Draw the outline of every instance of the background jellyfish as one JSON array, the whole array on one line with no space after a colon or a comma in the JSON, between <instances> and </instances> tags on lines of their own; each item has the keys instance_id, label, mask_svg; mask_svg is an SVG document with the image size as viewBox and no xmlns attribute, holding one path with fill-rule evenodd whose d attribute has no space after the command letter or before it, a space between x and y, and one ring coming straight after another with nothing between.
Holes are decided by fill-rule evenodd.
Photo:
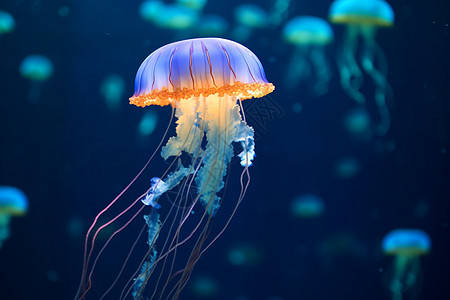
<instances>
[{"instance_id":1,"label":"background jellyfish","mask_svg":"<svg viewBox=\"0 0 450 300\"><path fill-rule=\"evenodd\" d=\"M386 101L388 97L392 97L392 92L386 78L387 70L387 63L383 52L375 38L377 28L382 27L389 27L393 26L394 18L394 14L390 5L383 0L369 0L365 1L353 0L335 0L330 7L329 18L332 23L343 24L347 26L345 37L341 48L338 55L338 64L340 71L341 85L350 97L359 103L366 103L366 98L361 91L364 77L363 72L367 73L372 80L375 87L375 102L378 108L379 116L380 120L376 130L379 135L384 135L388 130L390 126L390 116ZM361 57L359 65L357 61L359 55Z\"/></svg>"},{"instance_id":2,"label":"background jellyfish","mask_svg":"<svg viewBox=\"0 0 450 300\"><path fill-rule=\"evenodd\" d=\"M146 20L151 22L159 27L164 28L175 30L185 30L190 28L197 22L198 16L198 12L187 7L176 3L170 4L164 4L163 2L155 0L150 0L142 3L140 7L140 15Z\"/></svg>"},{"instance_id":3,"label":"background jellyfish","mask_svg":"<svg viewBox=\"0 0 450 300\"><path fill-rule=\"evenodd\" d=\"M264 254L261 248L251 243L238 243L229 249L227 255L228 260L232 265L237 266L256 266L261 264L264 259Z\"/></svg>"},{"instance_id":4,"label":"background jellyfish","mask_svg":"<svg viewBox=\"0 0 450 300\"><path fill-rule=\"evenodd\" d=\"M335 174L338 178L343 179L349 179L355 176L360 170L360 166L359 162L356 158L349 156L347 157L343 157L339 159L335 162L334 167Z\"/></svg>"},{"instance_id":5,"label":"background jellyfish","mask_svg":"<svg viewBox=\"0 0 450 300\"><path fill-rule=\"evenodd\" d=\"M97 221L122 195L146 169L165 140L167 129L160 144L136 178L104 209L97 215L86 236L83 269L79 288L75 299L84 299L92 286L92 276L98 259L113 237L127 227L144 209L150 213L144 216L145 223L136 240L143 236L145 230L148 249L132 277L122 289L120 300L130 294L136 299L143 299L146 288L151 291L148 296L177 299L185 286L198 259L226 229L246 193L250 178L249 169L255 157L254 130L247 124L241 102L246 99L263 97L274 90L274 86L267 81L263 68L259 60L250 50L235 42L217 38L204 38L180 41L161 47L144 60L137 73L135 81L135 93L130 99L130 103L139 107L171 105L172 111L171 119L176 118L176 135L168 139L159 153L169 165L167 169L151 179L149 188L124 210L94 231ZM225 222L214 235L210 226L219 210L223 200L224 178L227 174L228 166L235 155L243 168L239 180L239 186L231 213L226 215ZM113 232L94 258L95 241L100 231L114 222L137 205L139 210L121 227ZM135 242L125 259L116 279L99 299L104 299L118 281L137 242ZM236 154L233 144L239 149ZM187 259L181 257L184 252Z\"/></svg>"},{"instance_id":6,"label":"background jellyfish","mask_svg":"<svg viewBox=\"0 0 450 300\"><path fill-rule=\"evenodd\" d=\"M270 24L276 26L280 25L287 16L288 14L288 10L290 6L291 0L274 0L273 6L271 10L270 17L269 15Z\"/></svg>"},{"instance_id":7,"label":"background jellyfish","mask_svg":"<svg viewBox=\"0 0 450 300\"><path fill-rule=\"evenodd\" d=\"M193 10L199 11L203 10L203 9L207 2L207 0L177 0L177 3Z\"/></svg>"},{"instance_id":8,"label":"background jellyfish","mask_svg":"<svg viewBox=\"0 0 450 300\"><path fill-rule=\"evenodd\" d=\"M5 11L1 10L0 11L0 36L3 34L8 33L14 30L15 26L15 22L13 16L9 13Z\"/></svg>"},{"instance_id":9,"label":"background jellyfish","mask_svg":"<svg viewBox=\"0 0 450 300\"><path fill-rule=\"evenodd\" d=\"M25 214L28 208L28 202L27 198L24 193L20 190L14 187L4 186L0 186L0 249L5 241L10 235L9 225L11 216L21 216Z\"/></svg>"},{"instance_id":10,"label":"background jellyfish","mask_svg":"<svg viewBox=\"0 0 450 300\"><path fill-rule=\"evenodd\" d=\"M312 194L305 194L297 197L292 201L291 206L291 212L295 217L300 218L314 218L319 216L323 214L324 209L324 205L323 201L319 196Z\"/></svg>"},{"instance_id":11,"label":"background jellyfish","mask_svg":"<svg viewBox=\"0 0 450 300\"><path fill-rule=\"evenodd\" d=\"M226 19L220 16L216 15L203 15L200 22L197 23L195 27L198 35L206 37L213 36L224 36L229 27L228 23Z\"/></svg>"},{"instance_id":12,"label":"background jellyfish","mask_svg":"<svg viewBox=\"0 0 450 300\"><path fill-rule=\"evenodd\" d=\"M122 98L125 86L124 79L123 81L122 77L116 74L111 74L106 77L102 82L100 88L100 92L106 101L106 104L109 110L116 110L119 108Z\"/></svg>"},{"instance_id":13,"label":"background jellyfish","mask_svg":"<svg viewBox=\"0 0 450 300\"><path fill-rule=\"evenodd\" d=\"M405 292L412 289L418 282L418 278L420 274L420 262L419 257L429 253L431 246L431 242L429 236L424 231L415 229L397 229L388 233L384 238L382 242L382 246L383 252L387 255L394 256L393 272L389 287L392 294L392 300L402 300Z\"/></svg>"},{"instance_id":14,"label":"background jellyfish","mask_svg":"<svg viewBox=\"0 0 450 300\"><path fill-rule=\"evenodd\" d=\"M21 63L19 68L21 75L31 81L31 86L28 98L32 102L36 102L39 97L41 84L45 81L52 75L53 71L53 64L50 59L44 56L40 55L30 55L25 58Z\"/></svg>"},{"instance_id":15,"label":"background jellyfish","mask_svg":"<svg viewBox=\"0 0 450 300\"><path fill-rule=\"evenodd\" d=\"M191 286L191 291L197 300L198 298L202 299L217 299L219 292L220 288L219 284L217 280L210 276L204 275L200 275L195 277L192 281Z\"/></svg>"},{"instance_id":16,"label":"background jellyfish","mask_svg":"<svg viewBox=\"0 0 450 300\"><path fill-rule=\"evenodd\" d=\"M260 7L256 5L252 4L241 4L235 8L234 15L235 15L235 19L238 25L234 29L232 34L233 38L241 42L245 41L249 39L254 29L267 27L268 23L268 16L266 12Z\"/></svg>"},{"instance_id":17,"label":"background jellyfish","mask_svg":"<svg viewBox=\"0 0 450 300\"><path fill-rule=\"evenodd\" d=\"M158 116L155 112L151 111L147 111L143 116L140 122L139 121L138 130L140 135L145 137L151 135L155 129L158 122Z\"/></svg>"},{"instance_id":18,"label":"background jellyfish","mask_svg":"<svg viewBox=\"0 0 450 300\"><path fill-rule=\"evenodd\" d=\"M364 107L359 107L354 109L353 109L348 112L344 119L344 124L345 128L350 135L358 139L365 140L369 140L372 134L371 129L371 123L369 114Z\"/></svg>"},{"instance_id":19,"label":"background jellyfish","mask_svg":"<svg viewBox=\"0 0 450 300\"><path fill-rule=\"evenodd\" d=\"M311 73L315 75L313 88L315 93L319 95L326 93L328 89L328 85L331 75L329 66L325 56L324 50L325 46L333 40L333 32L329 24L324 20L317 17L306 16L302 17L295 17L286 24L283 30L283 38L289 43L295 45L295 50L289 63L286 81L288 87L293 88L301 81L311 77Z\"/></svg>"}]
</instances>

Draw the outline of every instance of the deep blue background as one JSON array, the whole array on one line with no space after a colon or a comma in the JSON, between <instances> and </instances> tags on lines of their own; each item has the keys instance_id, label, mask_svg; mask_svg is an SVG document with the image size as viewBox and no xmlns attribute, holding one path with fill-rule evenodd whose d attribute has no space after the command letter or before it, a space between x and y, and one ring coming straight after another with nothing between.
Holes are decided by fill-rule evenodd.
<instances>
[{"instance_id":1,"label":"deep blue background","mask_svg":"<svg viewBox=\"0 0 450 300\"><path fill-rule=\"evenodd\" d=\"M292 48L281 41L279 28L256 32L245 45L258 55L264 66L269 80L279 87L268 100L278 104L282 112L260 128L255 165L251 168L252 182L246 198L227 232L201 260L193 273L210 275L220 283L220 299L234 299L241 295L251 299L267 299L270 295L288 299L389 299L385 277L392 259L382 256L380 242L385 232L398 227L418 227L428 232L433 242L431 253L422 260L423 272L422 290L418 299L450 299L449 219L450 81L449 4L443 0L425 1L390 0L396 14L395 28L380 32L378 40L386 54L390 66L388 79L395 91L395 101L390 104L393 122L388 135L365 143L351 139L343 128L342 119L354 103L340 89L335 63L329 94L314 98L303 85L294 92L283 90L282 85ZM156 108L160 121L155 133L145 141L137 139L136 127L145 110L128 105L125 97L118 113L108 111L99 92L100 81L109 73L118 73L126 79L126 95L132 95L134 75L141 61L153 50L175 39L175 34L157 29L139 18L138 11L139 2L101 1L3 1L0 7L15 15L17 26L15 32L0 37L0 103L1 111L0 184L16 186L24 190L31 202L27 217L13 219L11 237L0 250L0 299L71 299L78 283L82 254L82 236L72 237L68 230L69 221L79 217L87 227L97 212L125 186L143 165L158 143L170 113L169 108ZM51 58L56 68L53 77L42 86L40 101L31 105L27 99L29 82L20 76L17 68L24 56L39 52ZM323 197L326 205L325 214L318 220L299 220L292 217L289 210L291 200L301 193L315 193ZM240 268L229 265L226 256L228 248L239 242L251 242L262 250L264 258L259 266ZM333 163L342 156L354 156L360 161L361 171L355 178L344 180L335 177ZM326 17L330 0L294 2L288 16L309 14ZM241 1L209 1L205 10L233 20L231 7ZM353 242L336 255L321 253L321 246L336 235ZM147 173L130 194L128 201L148 187L146 183L153 174ZM423 218L415 216L414 211L418 203L426 203L430 210ZM343 31L336 29L337 41L327 52L332 62ZM387 142L396 143L394 152L376 151L377 147ZM57 10L64 5L71 7L68 17L58 17ZM303 110L298 115L291 110L294 102L302 102ZM231 174L236 179L240 171L235 164ZM190 299L192 293L187 289L181 299ZM258 3L270 8L270 0ZM101 268L98 277L108 272ZM114 250L107 257L114 259Z\"/></svg>"}]
</instances>

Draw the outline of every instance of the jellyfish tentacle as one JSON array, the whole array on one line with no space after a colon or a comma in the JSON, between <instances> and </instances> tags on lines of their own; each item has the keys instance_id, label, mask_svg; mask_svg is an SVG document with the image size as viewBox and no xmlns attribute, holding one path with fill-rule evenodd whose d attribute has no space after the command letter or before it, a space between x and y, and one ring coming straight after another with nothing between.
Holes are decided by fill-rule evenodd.
<instances>
[{"instance_id":1,"label":"jellyfish tentacle","mask_svg":"<svg viewBox=\"0 0 450 300\"><path fill-rule=\"evenodd\" d=\"M328 92L328 86L331 76L330 68L328 63L326 59L323 47L315 47L311 49L311 53L310 57L316 74L316 82L314 86L314 90L317 95L322 95Z\"/></svg>"},{"instance_id":2,"label":"jellyfish tentacle","mask_svg":"<svg viewBox=\"0 0 450 300\"><path fill-rule=\"evenodd\" d=\"M344 44L339 53L337 58L340 71L341 84L344 89L350 97L359 103L363 103L366 101L364 95L360 91L363 81L362 71L361 70L357 63L356 56L357 45L358 43L359 28L350 26L347 29Z\"/></svg>"},{"instance_id":3,"label":"jellyfish tentacle","mask_svg":"<svg viewBox=\"0 0 450 300\"><path fill-rule=\"evenodd\" d=\"M380 121L376 128L377 133L382 136L386 134L390 127L391 119L389 110L387 104L387 97L392 95L392 90L386 79L387 65L385 57L381 49L376 42L374 37L375 33L375 29L371 28L365 28L363 36L364 38L364 46L361 59L361 64L365 71L372 79L375 85L375 102L377 106L380 117ZM378 69L376 65L380 67Z\"/></svg>"}]
</instances>

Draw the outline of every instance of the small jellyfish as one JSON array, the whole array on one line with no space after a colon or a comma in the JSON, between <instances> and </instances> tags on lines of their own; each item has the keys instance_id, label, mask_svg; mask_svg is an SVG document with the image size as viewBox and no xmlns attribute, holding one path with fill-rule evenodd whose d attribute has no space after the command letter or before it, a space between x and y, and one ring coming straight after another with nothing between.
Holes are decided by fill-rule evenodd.
<instances>
[{"instance_id":1,"label":"small jellyfish","mask_svg":"<svg viewBox=\"0 0 450 300\"><path fill-rule=\"evenodd\" d=\"M219 37L224 36L228 29L228 23L225 18L217 15L203 15L201 18L201 22L198 22L195 27L197 34L204 37L215 36Z\"/></svg>"},{"instance_id":2,"label":"small jellyfish","mask_svg":"<svg viewBox=\"0 0 450 300\"><path fill-rule=\"evenodd\" d=\"M32 102L36 102L39 98L40 94L41 84L45 81L49 79L53 72L53 64L50 59L44 56L40 55L29 55L22 61L19 68L21 75L31 81L31 86L28 98Z\"/></svg>"},{"instance_id":3,"label":"small jellyfish","mask_svg":"<svg viewBox=\"0 0 450 300\"><path fill-rule=\"evenodd\" d=\"M314 218L318 217L323 214L324 208L324 203L321 197L313 194L304 194L294 198L291 204L291 212L294 217L299 218Z\"/></svg>"},{"instance_id":4,"label":"small jellyfish","mask_svg":"<svg viewBox=\"0 0 450 300\"><path fill-rule=\"evenodd\" d=\"M349 179L355 176L359 172L360 168L360 167L359 163L357 159L353 157L342 157L336 161L334 166L335 174L338 178L343 179Z\"/></svg>"},{"instance_id":5,"label":"small jellyfish","mask_svg":"<svg viewBox=\"0 0 450 300\"><path fill-rule=\"evenodd\" d=\"M123 78L119 75L115 74L111 74L104 78L101 84L100 88L100 92L106 101L106 104L109 110L116 110L119 108L125 88L125 84Z\"/></svg>"},{"instance_id":6,"label":"small jellyfish","mask_svg":"<svg viewBox=\"0 0 450 300\"><path fill-rule=\"evenodd\" d=\"M232 35L234 39L243 42L249 39L254 29L265 28L268 24L268 14L260 7L256 5L252 4L242 4L235 8L234 14L237 24L238 24L236 28L234 28Z\"/></svg>"},{"instance_id":7,"label":"small jellyfish","mask_svg":"<svg viewBox=\"0 0 450 300\"><path fill-rule=\"evenodd\" d=\"M361 140L369 140L372 134L371 130L371 126L370 115L364 107L358 107L350 110L346 115L344 121L344 126L347 131L351 136Z\"/></svg>"},{"instance_id":8,"label":"small jellyfish","mask_svg":"<svg viewBox=\"0 0 450 300\"><path fill-rule=\"evenodd\" d=\"M390 232L383 238L382 245L383 252L387 255L394 256L393 272L389 288L392 294L392 300L399 300L403 299L404 294L410 292L410 293L417 292L418 279L420 275L420 262L419 257L429 253L431 246L431 242L428 234L421 230L415 229L397 229Z\"/></svg>"},{"instance_id":9,"label":"small jellyfish","mask_svg":"<svg viewBox=\"0 0 450 300\"><path fill-rule=\"evenodd\" d=\"M150 0L142 3L140 7L140 14L144 19L153 23L158 27L170 29L175 30L183 30L190 29L197 22L198 16L198 12L179 4L167 4L167 5L162 2L155 0Z\"/></svg>"},{"instance_id":10,"label":"small jellyfish","mask_svg":"<svg viewBox=\"0 0 450 300\"><path fill-rule=\"evenodd\" d=\"M309 16L303 16L301 17L295 17L286 24L283 30L283 36L284 40L291 44L295 45L295 50L290 61L286 81L287 87L294 88L300 81L309 79L314 73L314 79L313 90L316 95L320 95L325 94L328 90L328 86L331 75L330 69L325 54L325 46L329 44L333 39L333 32L329 24L321 18Z\"/></svg>"},{"instance_id":11,"label":"small jellyfish","mask_svg":"<svg viewBox=\"0 0 450 300\"><path fill-rule=\"evenodd\" d=\"M153 23L157 25L159 19L162 14L163 14L165 5L162 1L156 0L149 0L141 3L139 10L140 16L145 20Z\"/></svg>"},{"instance_id":12,"label":"small jellyfish","mask_svg":"<svg viewBox=\"0 0 450 300\"><path fill-rule=\"evenodd\" d=\"M140 135L145 137L151 135L155 129L158 122L158 116L155 112L151 111L147 111L143 116L138 126L138 130Z\"/></svg>"},{"instance_id":13,"label":"small jellyfish","mask_svg":"<svg viewBox=\"0 0 450 300\"><path fill-rule=\"evenodd\" d=\"M361 91L364 78L363 70L369 75L375 87L375 103L378 108L379 117L380 121L376 128L377 135L385 135L390 126L390 116L387 104L387 97L392 98L392 90L386 78L387 70L387 63L383 51L376 41L375 36L378 28L383 27L389 27L393 26L394 20L394 14L390 5L385 0L335 0L330 7L329 18L332 23L346 25L346 34L341 48L338 54L338 66L340 70L341 85L348 95L360 104L366 103L366 97ZM362 57L358 65L356 57Z\"/></svg>"},{"instance_id":14,"label":"small jellyfish","mask_svg":"<svg viewBox=\"0 0 450 300\"><path fill-rule=\"evenodd\" d=\"M241 243L235 245L229 249L227 254L227 258L230 263L235 266L255 266L261 264L264 258L264 254L260 248L250 243Z\"/></svg>"},{"instance_id":15,"label":"small jellyfish","mask_svg":"<svg viewBox=\"0 0 450 300\"><path fill-rule=\"evenodd\" d=\"M277 26L281 24L286 18L288 14L288 10L291 2L291 0L274 0L274 3L270 13L269 19L269 23L274 26Z\"/></svg>"},{"instance_id":16,"label":"small jellyfish","mask_svg":"<svg viewBox=\"0 0 450 300\"><path fill-rule=\"evenodd\" d=\"M11 216L20 216L24 215L27 211L28 207L28 202L27 198L24 193L20 190L14 187L4 186L0 186L0 249L5 241L10 235L9 227Z\"/></svg>"},{"instance_id":17,"label":"small jellyfish","mask_svg":"<svg viewBox=\"0 0 450 300\"><path fill-rule=\"evenodd\" d=\"M210 276L203 275L199 275L194 278L191 285L191 290L195 297L195 299L217 299L219 291L219 284L216 279L215 279Z\"/></svg>"},{"instance_id":18,"label":"small jellyfish","mask_svg":"<svg viewBox=\"0 0 450 300\"><path fill-rule=\"evenodd\" d=\"M193 10L199 11L203 10L203 9L207 2L207 0L177 0L176 2L181 5Z\"/></svg>"},{"instance_id":19,"label":"small jellyfish","mask_svg":"<svg viewBox=\"0 0 450 300\"><path fill-rule=\"evenodd\" d=\"M255 158L254 129L248 125L242 104L243 100L262 97L272 92L275 87L266 79L264 69L257 56L247 48L233 41L217 38L198 38L185 40L166 45L153 52L143 61L136 74L134 95L129 98L130 104L150 110L157 106L165 106L172 109L164 134L142 169L122 191L96 216L85 237L82 273L78 290L75 299L86 299L88 292L95 293L99 288L92 289L95 267L105 249L118 234L125 238L123 230L131 223L142 219L137 217L145 211L144 220L139 233L127 232L135 240L110 285L98 299L106 299L116 283L123 283L120 299L126 299L130 294L136 299L174 299L178 299L189 280L196 264L201 257L226 230L247 192L250 181L250 168ZM148 181L149 185L132 201L128 201L125 195L131 186L136 186L139 178L147 176L149 172L158 173ZM100 247L96 247L100 232L114 224L121 224ZM143 246L137 242L144 237L147 241L145 254L139 259L131 259L135 247ZM239 176L234 177L227 171L235 158L242 168ZM131 278L123 282L124 268L139 261ZM126 205L120 212L113 215L111 208L121 202ZM227 210L220 210L222 203L229 205ZM157 152L162 156L160 165L157 160ZM235 186L225 194L226 186ZM176 134L168 139L168 133ZM175 128L170 128L175 119ZM221 212L220 218L215 217Z\"/></svg>"},{"instance_id":20,"label":"small jellyfish","mask_svg":"<svg viewBox=\"0 0 450 300\"><path fill-rule=\"evenodd\" d=\"M6 11L0 10L0 36L3 34L8 33L14 30L15 26L15 21L12 15Z\"/></svg>"}]
</instances>

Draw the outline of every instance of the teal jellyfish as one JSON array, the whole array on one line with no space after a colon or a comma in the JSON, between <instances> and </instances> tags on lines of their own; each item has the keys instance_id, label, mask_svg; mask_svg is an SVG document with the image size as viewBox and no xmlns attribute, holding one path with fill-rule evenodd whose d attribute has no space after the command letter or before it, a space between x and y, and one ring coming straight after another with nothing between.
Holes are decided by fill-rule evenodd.
<instances>
[{"instance_id":1,"label":"teal jellyfish","mask_svg":"<svg viewBox=\"0 0 450 300\"><path fill-rule=\"evenodd\" d=\"M235 245L229 249L227 254L227 258L230 263L235 266L248 266L246 267L256 266L262 263L264 256L263 251L257 246L251 243L245 242L247 243L239 243Z\"/></svg>"},{"instance_id":2,"label":"teal jellyfish","mask_svg":"<svg viewBox=\"0 0 450 300\"><path fill-rule=\"evenodd\" d=\"M29 99L31 102L35 102L39 99L41 84L45 81L49 79L53 72L53 64L50 59L44 56L40 55L29 55L22 61L19 68L21 75L31 81L31 86L29 94Z\"/></svg>"},{"instance_id":3,"label":"teal jellyfish","mask_svg":"<svg viewBox=\"0 0 450 300\"><path fill-rule=\"evenodd\" d=\"M322 18L307 16L295 17L286 24L283 30L283 36L284 40L291 44L295 45L295 50L290 61L287 73L286 84L289 88L293 88L302 80L310 79L313 73L314 79L313 89L316 95L320 95L326 93L328 89L328 85L331 75L329 65L325 57L325 46L329 44L333 39L333 32L329 24Z\"/></svg>"},{"instance_id":4,"label":"teal jellyfish","mask_svg":"<svg viewBox=\"0 0 450 300\"><path fill-rule=\"evenodd\" d=\"M207 0L177 0L176 2L181 5L193 10L198 11L204 10L203 9L207 2Z\"/></svg>"},{"instance_id":5,"label":"teal jellyfish","mask_svg":"<svg viewBox=\"0 0 450 300\"><path fill-rule=\"evenodd\" d=\"M372 135L370 115L364 107L356 107L358 108L351 109L346 115L344 119L344 126L348 133L353 137L360 140L369 140Z\"/></svg>"},{"instance_id":6,"label":"teal jellyfish","mask_svg":"<svg viewBox=\"0 0 450 300\"><path fill-rule=\"evenodd\" d=\"M313 218L318 217L323 214L325 206L322 198L316 195L312 194L304 194L294 198L291 204L291 212L294 217L299 218Z\"/></svg>"},{"instance_id":7,"label":"teal jellyfish","mask_svg":"<svg viewBox=\"0 0 450 300\"><path fill-rule=\"evenodd\" d=\"M249 39L254 29L258 29L266 27L268 24L268 14L259 6L252 4L242 4L237 6L234 12L235 18L238 25L233 31L232 35L234 39L242 42Z\"/></svg>"},{"instance_id":8,"label":"teal jellyfish","mask_svg":"<svg viewBox=\"0 0 450 300\"><path fill-rule=\"evenodd\" d=\"M387 70L387 63L383 51L376 41L375 37L378 28L383 27L391 27L394 23L394 14L390 5L385 0L335 0L330 7L329 18L332 23L347 25L346 34L341 48L338 54L338 64L340 71L341 85L350 97L361 104L366 102L366 97L361 91L364 77L363 71L367 73L372 80L375 87L375 102L378 108L380 122L376 127L377 134L382 135L386 134L390 126L390 114L387 105L387 98L392 98L392 91L386 78ZM361 56L360 66L357 61L357 56Z\"/></svg>"},{"instance_id":9,"label":"teal jellyfish","mask_svg":"<svg viewBox=\"0 0 450 300\"><path fill-rule=\"evenodd\" d=\"M20 190L14 187L6 186L0 186L0 249L5 241L10 235L9 227L11 216L20 216L24 215L27 211L28 207L28 202L27 198L24 193Z\"/></svg>"},{"instance_id":10,"label":"teal jellyfish","mask_svg":"<svg viewBox=\"0 0 450 300\"><path fill-rule=\"evenodd\" d=\"M359 173L360 169L360 165L358 160L353 157L349 156L347 157L343 157L339 159L336 161L334 166L335 174L338 178L343 179L349 179L355 176Z\"/></svg>"},{"instance_id":11,"label":"teal jellyfish","mask_svg":"<svg viewBox=\"0 0 450 300\"><path fill-rule=\"evenodd\" d=\"M147 111L143 116L138 126L138 130L140 135L143 136L148 136L152 134L155 129L158 122L158 116L155 112L151 111Z\"/></svg>"},{"instance_id":12,"label":"teal jellyfish","mask_svg":"<svg viewBox=\"0 0 450 300\"><path fill-rule=\"evenodd\" d=\"M195 27L198 35L204 37L208 37L213 36L220 37L225 35L229 27L228 23L226 19L218 15L203 15L200 22L197 23Z\"/></svg>"},{"instance_id":13,"label":"teal jellyfish","mask_svg":"<svg viewBox=\"0 0 450 300\"><path fill-rule=\"evenodd\" d=\"M220 286L218 281L211 276L203 275L197 275L193 280L191 286L191 291L195 297L195 299L217 299L219 295Z\"/></svg>"},{"instance_id":14,"label":"teal jellyfish","mask_svg":"<svg viewBox=\"0 0 450 300\"><path fill-rule=\"evenodd\" d=\"M0 35L13 31L15 27L15 21L12 15L6 11L0 10Z\"/></svg>"},{"instance_id":15,"label":"teal jellyfish","mask_svg":"<svg viewBox=\"0 0 450 300\"><path fill-rule=\"evenodd\" d=\"M163 2L156 0L150 0L142 3L140 7L140 14L142 18L153 23L154 24L159 27L164 28L175 30L183 30L190 29L197 22L198 16L198 12L179 4L164 4Z\"/></svg>"},{"instance_id":16,"label":"teal jellyfish","mask_svg":"<svg viewBox=\"0 0 450 300\"><path fill-rule=\"evenodd\" d=\"M122 99L125 87L125 83L123 79L120 75L115 74L111 74L106 76L102 82L100 88L100 92L106 101L106 104L109 110L116 110L120 107L120 102Z\"/></svg>"},{"instance_id":17,"label":"teal jellyfish","mask_svg":"<svg viewBox=\"0 0 450 300\"><path fill-rule=\"evenodd\" d=\"M290 6L291 2L291 0L274 0L274 3L272 8L270 12L269 21L270 24L274 26L278 26L279 25L284 21L288 14L288 10Z\"/></svg>"},{"instance_id":18,"label":"teal jellyfish","mask_svg":"<svg viewBox=\"0 0 450 300\"><path fill-rule=\"evenodd\" d=\"M413 291L414 286L417 285L418 278L420 274L420 262L419 257L429 253L431 246L431 242L428 234L421 230L415 229L397 229L390 232L383 238L382 245L383 252L387 255L394 256L393 272L389 288L392 294L392 300L402 300L404 295L409 291Z\"/></svg>"}]
</instances>

